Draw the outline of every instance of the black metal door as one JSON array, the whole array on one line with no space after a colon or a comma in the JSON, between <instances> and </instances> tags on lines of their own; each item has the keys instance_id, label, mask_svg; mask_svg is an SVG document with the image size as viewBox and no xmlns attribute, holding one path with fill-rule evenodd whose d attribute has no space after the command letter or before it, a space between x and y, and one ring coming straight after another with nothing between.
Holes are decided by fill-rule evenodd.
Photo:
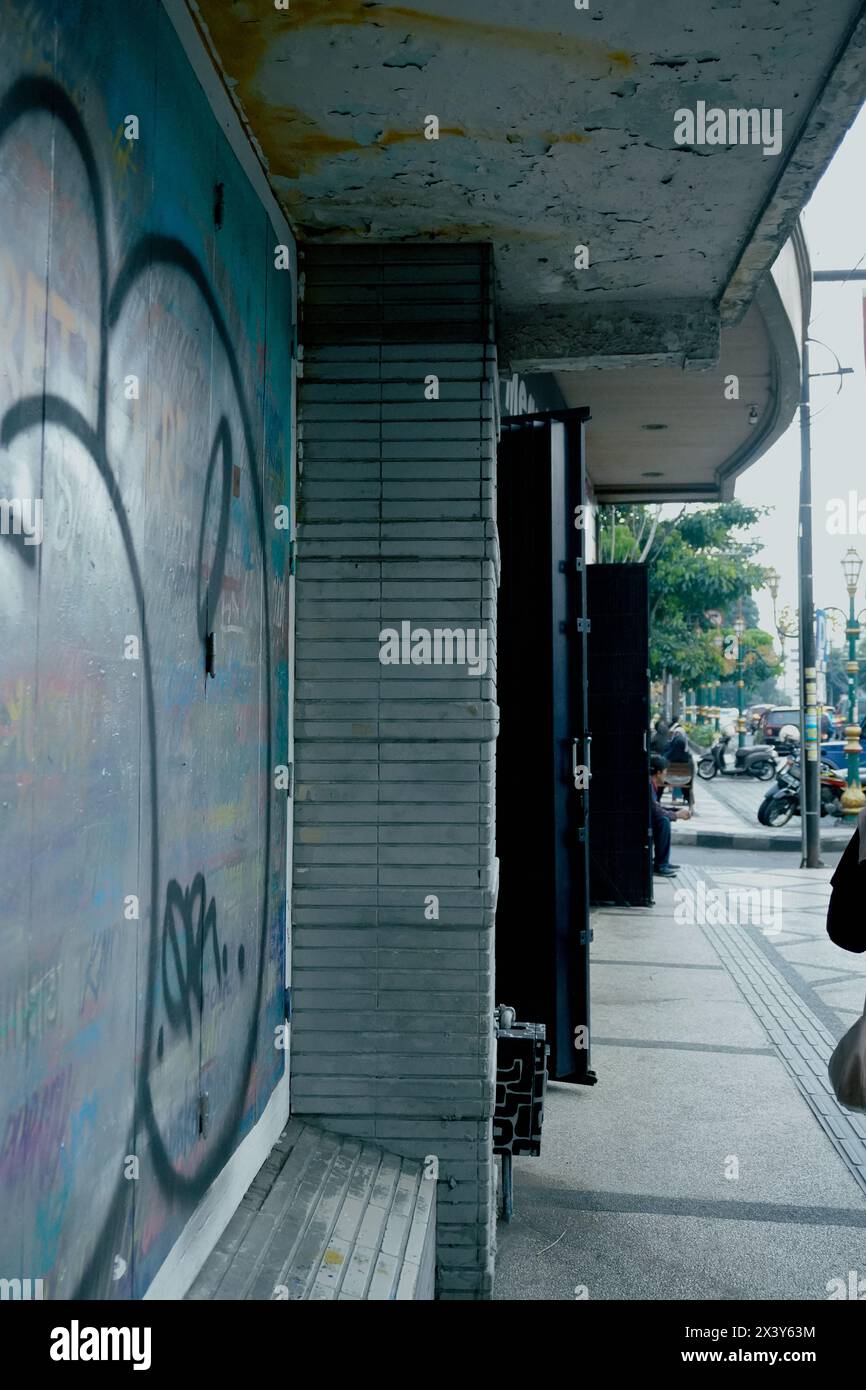
<instances>
[{"instance_id":1,"label":"black metal door","mask_svg":"<svg viewBox=\"0 0 866 1390\"><path fill-rule=\"evenodd\" d=\"M583 434L587 411L573 410L521 418L504 423L498 459L498 521L501 555L497 640L497 672L500 731L497 746L497 852L501 866L496 921L496 1000L516 1007L518 1019L545 1024L551 1049L550 1075L559 1081L594 1082L589 1053L588 778L585 531L582 526L586 499Z\"/></svg>"},{"instance_id":2,"label":"black metal door","mask_svg":"<svg viewBox=\"0 0 866 1390\"><path fill-rule=\"evenodd\" d=\"M636 906L653 902L649 807L649 762L648 739L649 707L649 621L647 567L637 564L595 564L588 566L589 660L592 676L589 693L589 725L592 732L594 759L591 799L592 831L590 842L590 893L592 902Z\"/></svg>"}]
</instances>

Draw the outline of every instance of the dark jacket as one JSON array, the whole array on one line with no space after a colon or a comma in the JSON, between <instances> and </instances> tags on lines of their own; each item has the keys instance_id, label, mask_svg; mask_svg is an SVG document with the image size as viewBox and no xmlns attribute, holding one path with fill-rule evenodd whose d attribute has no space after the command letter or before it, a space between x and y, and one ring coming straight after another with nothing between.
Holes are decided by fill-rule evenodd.
<instances>
[{"instance_id":1,"label":"dark jacket","mask_svg":"<svg viewBox=\"0 0 866 1390\"><path fill-rule=\"evenodd\" d=\"M860 953L866 951L866 925L864 921L864 907L866 903L866 861L859 863L860 840L858 828L854 833L831 879L832 890L827 917L827 932L833 942L845 950Z\"/></svg>"},{"instance_id":2,"label":"dark jacket","mask_svg":"<svg viewBox=\"0 0 866 1390\"><path fill-rule=\"evenodd\" d=\"M669 763L680 764L688 763L690 758L687 739L683 733L679 731L673 735L664 755Z\"/></svg>"},{"instance_id":3,"label":"dark jacket","mask_svg":"<svg viewBox=\"0 0 866 1390\"><path fill-rule=\"evenodd\" d=\"M661 720L657 724L651 740L651 751L664 755L670 740L670 735L669 726Z\"/></svg>"}]
</instances>

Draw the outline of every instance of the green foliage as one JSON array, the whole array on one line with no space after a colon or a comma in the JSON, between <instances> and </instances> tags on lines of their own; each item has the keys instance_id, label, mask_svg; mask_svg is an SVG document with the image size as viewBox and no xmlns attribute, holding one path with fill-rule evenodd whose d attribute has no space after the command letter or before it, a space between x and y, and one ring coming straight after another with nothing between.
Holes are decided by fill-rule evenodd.
<instances>
[{"instance_id":1,"label":"green foliage","mask_svg":"<svg viewBox=\"0 0 866 1390\"><path fill-rule=\"evenodd\" d=\"M713 725L702 725L687 723L684 726L690 740L701 747L709 747L714 741L716 736L716 732Z\"/></svg>"},{"instance_id":2,"label":"green foliage","mask_svg":"<svg viewBox=\"0 0 866 1390\"><path fill-rule=\"evenodd\" d=\"M733 501L660 519L658 510L636 505L602 508L599 559L634 562L643 559L649 570L650 618L650 664L652 677L657 680L667 671L689 686L732 677L732 662L724 657L724 637L731 635L733 618L742 600L744 617L749 626L744 643L747 652L746 679L751 687L780 671L770 635L757 628L757 607L750 594L764 585L764 568L753 560L762 544L743 535L767 512L767 508L755 508ZM706 615L714 611L724 615L722 627L715 626Z\"/></svg>"}]
</instances>

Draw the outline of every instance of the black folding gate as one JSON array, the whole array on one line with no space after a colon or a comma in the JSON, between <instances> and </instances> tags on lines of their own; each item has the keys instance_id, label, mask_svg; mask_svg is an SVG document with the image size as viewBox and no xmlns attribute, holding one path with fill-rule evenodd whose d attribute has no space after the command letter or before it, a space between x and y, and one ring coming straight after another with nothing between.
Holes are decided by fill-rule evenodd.
<instances>
[{"instance_id":1,"label":"black folding gate","mask_svg":"<svg viewBox=\"0 0 866 1390\"><path fill-rule=\"evenodd\" d=\"M503 424L498 463L498 522L502 566L497 629L497 682L501 724L497 748L497 852L500 862L500 884L496 920L496 1000L514 1006L520 1019L545 1023L551 1049L550 1076L561 1081L594 1083L589 1051L588 778L585 521L584 410L568 410L554 414L519 417Z\"/></svg>"},{"instance_id":2,"label":"black folding gate","mask_svg":"<svg viewBox=\"0 0 866 1390\"><path fill-rule=\"evenodd\" d=\"M643 564L593 564L588 567L588 609L590 620L588 655L591 678L589 690L589 726L593 735L592 830L590 845L590 901L635 906L653 902L649 812L648 724L649 720L649 624L647 570Z\"/></svg>"}]
</instances>

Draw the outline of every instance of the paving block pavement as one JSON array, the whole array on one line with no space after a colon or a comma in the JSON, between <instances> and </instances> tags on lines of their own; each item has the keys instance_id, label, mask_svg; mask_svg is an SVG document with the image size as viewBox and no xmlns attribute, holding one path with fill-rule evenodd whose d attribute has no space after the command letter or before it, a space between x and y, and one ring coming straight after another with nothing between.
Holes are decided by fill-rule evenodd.
<instances>
[{"instance_id":1,"label":"paving block pavement","mask_svg":"<svg viewBox=\"0 0 866 1390\"><path fill-rule=\"evenodd\" d=\"M866 1274L866 1131L864 1118L841 1109L826 1082L826 1064L835 1042L863 1010L866 970L863 959L840 951L825 935L830 870L732 868L715 864L709 851L704 864L656 884L655 906L595 912L591 970L592 1061L599 1083L590 1088L553 1084L549 1087L541 1156L515 1160L514 1221L497 1227L496 1300L626 1299L701 1300L827 1299ZM762 888L781 913L769 923L738 907L717 924L701 907L711 889L725 903L749 903L742 890Z\"/></svg>"}]
</instances>

